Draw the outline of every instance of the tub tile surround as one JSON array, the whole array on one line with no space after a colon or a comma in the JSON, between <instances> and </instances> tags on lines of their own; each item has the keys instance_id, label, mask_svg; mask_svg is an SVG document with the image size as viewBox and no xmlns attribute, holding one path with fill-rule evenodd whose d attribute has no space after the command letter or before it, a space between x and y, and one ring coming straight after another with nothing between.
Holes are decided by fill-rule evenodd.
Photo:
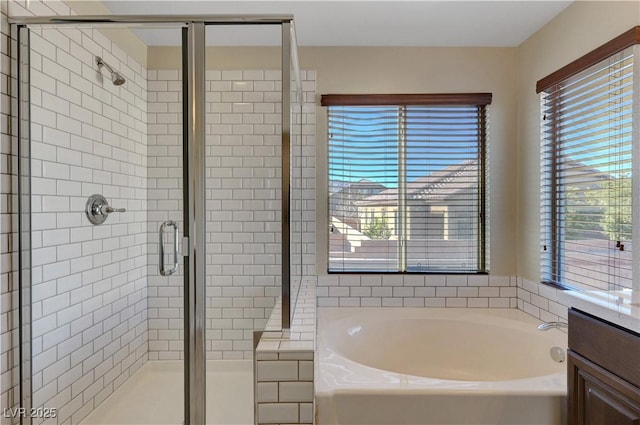
<instances>
[{"instance_id":1,"label":"tub tile surround","mask_svg":"<svg viewBox=\"0 0 640 425\"><path fill-rule=\"evenodd\" d=\"M576 307L632 330L640 331L640 310L634 297L638 297L637 292L621 291L568 291L559 289L518 276L436 275L381 275L334 274L317 276L317 302L319 307L440 307L463 308L516 308L541 321L567 321L569 307Z\"/></svg>"},{"instance_id":2,"label":"tub tile surround","mask_svg":"<svg viewBox=\"0 0 640 425\"><path fill-rule=\"evenodd\" d=\"M518 283L518 308L536 318L542 321L568 321L568 309L573 307L640 334L640 311L638 291L602 291L566 290L557 289L543 284L519 278Z\"/></svg>"},{"instance_id":3,"label":"tub tile surround","mask_svg":"<svg viewBox=\"0 0 640 425\"><path fill-rule=\"evenodd\" d=\"M317 276L317 294L318 306L325 307L441 307L464 308L517 308L517 278L512 276L468 275L420 275L334 274Z\"/></svg>"},{"instance_id":4,"label":"tub tile surround","mask_svg":"<svg viewBox=\"0 0 640 425\"><path fill-rule=\"evenodd\" d=\"M316 307L316 283L314 279L304 279L301 283L300 292L295 306L290 330L279 331L275 330L264 332L256 348L254 360L255 373L254 378L255 424L314 424L314 366ZM280 309L276 308L269 320L273 327L268 326L267 329L276 329L280 319Z\"/></svg>"},{"instance_id":5,"label":"tub tile surround","mask_svg":"<svg viewBox=\"0 0 640 425\"><path fill-rule=\"evenodd\" d=\"M319 307L440 307L463 308L516 308L541 321L567 321L569 307L576 307L633 330L640 329L640 307L636 307L632 299L637 293L614 291L567 291L556 288L518 276L436 275L380 275L335 274L317 276L317 302Z\"/></svg>"},{"instance_id":6,"label":"tub tile surround","mask_svg":"<svg viewBox=\"0 0 640 425\"><path fill-rule=\"evenodd\" d=\"M280 292L280 219L281 139L279 127L281 120L281 74L278 70L206 70L206 150L207 196L207 336L206 349L208 359L251 359L253 355L253 330L264 330ZM157 275L158 259L157 229L164 220L177 220L182 230L182 136L181 72L176 70L149 70L148 74L149 86L149 245L149 359L182 359L182 273L167 278ZM306 166L295 178L292 187L293 208L311 208L315 195L314 141L315 129L315 71L301 70L304 102L302 112L293 114L294 127L292 144L293 166ZM297 275L309 269L313 255L314 234L305 235L292 248L292 254L297 254ZM315 227L315 223L304 217L295 223L298 233Z\"/></svg>"},{"instance_id":7,"label":"tub tile surround","mask_svg":"<svg viewBox=\"0 0 640 425\"><path fill-rule=\"evenodd\" d=\"M518 302L518 309L542 321L567 321L568 317L568 308L570 308L570 304L559 301L561 298L560 293L565 292L538 282L534 282L518 276L517 280Z\"/></svg>"}]
</instances>

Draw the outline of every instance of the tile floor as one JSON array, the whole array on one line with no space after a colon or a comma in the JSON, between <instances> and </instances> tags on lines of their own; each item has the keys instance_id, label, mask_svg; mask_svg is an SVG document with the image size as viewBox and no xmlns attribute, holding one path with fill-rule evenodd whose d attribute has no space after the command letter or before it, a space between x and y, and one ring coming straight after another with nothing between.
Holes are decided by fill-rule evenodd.
<instances>
[{"instance_id":1,"label":"tile floor","mask_svg":"<svg viewBox=\"0 0 640 425\"><path fill-rule=\"evenodd\" d=\"M93 411L81 424L86 425L162 425L166 424L175 425L183 423L183 381L182 362L174 361L149 361L120 388ZM216 425L246 425L253 424L253 365L251 360L228 361L208 361L207 366L207 424Z\"/></svg>"}]
</instances>

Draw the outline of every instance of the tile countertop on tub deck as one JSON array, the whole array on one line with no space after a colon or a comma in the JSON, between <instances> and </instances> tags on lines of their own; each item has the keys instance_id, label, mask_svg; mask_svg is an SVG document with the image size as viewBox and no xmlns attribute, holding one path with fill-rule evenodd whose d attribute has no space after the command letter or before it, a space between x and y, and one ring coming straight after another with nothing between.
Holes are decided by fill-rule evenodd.
<instances>
[{"instance_id":1,"label":"tile countertop on tub deck","mask_svg":"<svg viewBox=\"0 0 640 425\"><path fill-rule=\"evenodd\" d=\"M256 349L257 354L282 351L313 351L315 348L315 324L316 302L315 282L309 281L303 281L298 296L297 301L293 307L294 311L290 329L286 330L281 330L281 304L279 301L274 308L268 321L263 334Z\"/></svg>"},{"instance_id":2,"label":"tile countertop on tub deck","mask_svg":"<svg viewBox=\"0 0 640 425\"><path fill-rule=\"evenodd\" d=\"M560 303L580 310L607 321L640 334L640 290L600 291L558 290L557 298Z\"/></svg>"}]
</instances>

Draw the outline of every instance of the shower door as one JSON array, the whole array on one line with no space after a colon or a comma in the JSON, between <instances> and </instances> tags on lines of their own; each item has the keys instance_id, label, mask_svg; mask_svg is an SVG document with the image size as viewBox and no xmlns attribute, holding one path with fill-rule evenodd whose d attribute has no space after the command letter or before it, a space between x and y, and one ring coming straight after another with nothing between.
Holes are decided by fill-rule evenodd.
<instances>
[{"instance_id":1,"label":"shower door","mask_svg":"<svg viewBox=\"0 0 640 425\"><path fill-rule=\"evenodd\" d=\"M281 295L289 266L287 225L288 179L288 166L289 108L284 106L289 89L289 65L283 79L283 57L290 62L284 41L289 45L290 23L278 21L238 25L231 23L206 26L205 118L206 126L205 142L206 258L206 341L208 409L207 416L211 423L244 424L253 423L253 364L254 332L265 330L273 312L282 311ZM269 326L280 330L281 321L273 319ZM230 370L236 378L230 379Z\"/></svg>"},{"instance_id":2,"label":"shower door","mask_svg":"<svg viewBox=\"0 0 640 425\"><path fill-rule=\"evenodd\" d=\"M10 412L13 423L132 423L205 423L204 356L202 323L204 280L197 270L205 251L197 232L204 233L202 185L205 173L201 162L204 140L198 127L203 125L201 108L192 106L203 102L198 77L204 73L197 49L203 46L204 23L129 23L121 24L78 22L25 24L18 26L19 167L20 335L20 408ZM166 33L183 52L177 59L183 68L163 73L164 87L157 86L157 70L147 69L121 41L132 40L132 30L142 37L149 31Z\"/></svg>"}]
</instances>

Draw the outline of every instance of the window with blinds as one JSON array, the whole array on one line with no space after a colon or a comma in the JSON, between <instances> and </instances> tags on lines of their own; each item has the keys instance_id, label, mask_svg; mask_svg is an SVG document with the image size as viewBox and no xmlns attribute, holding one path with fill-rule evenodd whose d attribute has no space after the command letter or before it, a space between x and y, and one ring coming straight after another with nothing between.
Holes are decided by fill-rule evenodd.
<instances>
[{"instance_id":1,"label":"window with blinds","mask_svg":"<svg viewBox=\"0 0 640 425\"><path fill-rule=\"evenodd\" d=\"M491 94L470 95L324 95L321 103L328 108L329 272L485 272L485 181L486 107L491 101Z\"/></svg>"},{"instance_id":2,"label":"window with blinds","mask_svg":"<svg viewBox=\"0 0 640 425\"><path fill-rule=\"evenodd\" d=\"M542 251L541 272L543 281L575 288L611 290L632 287L633 253L633 225L638 213L634 211L633 187L639 183L634 181L634 154L633 150L634 126L633 120L634 100L634 77L634 47L627 47L568 77L555 82L542 90L542 158L541 165L543 210L541 228Z\"/></svg>"}]
</instances>

